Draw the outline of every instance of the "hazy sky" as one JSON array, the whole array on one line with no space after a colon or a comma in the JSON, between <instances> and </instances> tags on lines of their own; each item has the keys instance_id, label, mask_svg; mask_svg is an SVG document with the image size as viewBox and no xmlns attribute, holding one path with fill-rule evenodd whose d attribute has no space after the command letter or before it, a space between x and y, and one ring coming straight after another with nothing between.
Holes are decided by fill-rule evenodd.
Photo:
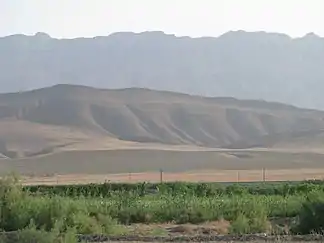
<instances>
[{"instance_id":1,"label":"hazy sky","mask_svg":"<svg viewBox=\"0 0 324 243\"><path fill-rule=\"evenodd\" d=\"M218 36L223 33L230 30L265 31L286 33L292 36L302 36L309 32L313 32L324 37L324 0L0 0L0 36L21 33L30 35L39 32L45 32L54 37L65 38L84 36L108 35L113 32L126 31L140 32L150 30L159 30L181 36L185 35L192 36Z\"/></svg>"}]
</instances>

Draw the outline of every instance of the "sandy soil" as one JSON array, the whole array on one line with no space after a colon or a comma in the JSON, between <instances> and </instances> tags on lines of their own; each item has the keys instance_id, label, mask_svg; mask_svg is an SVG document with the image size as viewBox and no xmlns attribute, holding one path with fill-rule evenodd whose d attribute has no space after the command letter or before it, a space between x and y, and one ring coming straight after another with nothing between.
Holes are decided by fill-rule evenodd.
<instances>
[{"instance_id":1,"label":"sandy soil","mask_svg":"<svg viewBox=\"0 0 324 243\"><path fill-rule=\"evenodd\" d=\"M203 171L199 171L187 173L162 173L162 179L164 182L177 181L206 182L248 182L267 181L297 181L313 179L324 179L324 169L305 169L277 170L274 169L270 170L228 170L208 171L210 172ZM100 174L96 175L82 174L58 175L38 176L25 176L21 178L23 183L28 185L37 184L46 184L50 185L57 184L82 184L91 183L116 182L123 182L132 183L148 181L149 182L161 182L161 174L157 172L147 173L133 173L111 174Z\"/></svg>"},{"instance_id":2,"label":"sandy soil","mask_svg":"<svg viewBox=\"0 0 324 243\"><path fill-rule=\"evenodd\" d=\"M161 169L168 173L183 173L191 171L247 170L262 170L262 168L272 169L276 170L281 169L302 169L306 168L313 169L324 168L324 154L317 153L295 152L259 151L188 151L149 150L105 150L101 151L72 151L64 152L42 157L23 159L0 159L0 174L5 174L14 171L20 174L29 175L52 175L57 174L61 175L80 174L122 174L126 173L157 172Z\"/></svg>"},{"instance_id":3,"label":"sandy soil","mask_svg":"<svg viewBox=\"0 0 324 243\"><path fill-rule=\"evenodd\" d=\"M163 170L163 181L210 181L227 182L262 181L265 177L265 181L319 179L324 178L324 154L311 152L275 151L242 150L204 151L182 151L154 150L150 149L144 150L114 150L92 151L69 151L42 157L25 159L0 159L0 176L13 172L25 176L27 183L68 184L111 181L118 182L160 181L160 170Z\"/></svg>"}]
</instances>

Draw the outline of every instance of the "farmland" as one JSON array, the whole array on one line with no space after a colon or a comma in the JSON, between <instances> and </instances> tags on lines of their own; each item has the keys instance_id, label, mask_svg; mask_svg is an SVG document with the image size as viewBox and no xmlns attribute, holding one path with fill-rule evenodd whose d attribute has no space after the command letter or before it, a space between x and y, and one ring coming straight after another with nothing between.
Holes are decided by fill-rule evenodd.
<instances>
[{"instance_id":1,"label":"farmland","mask_svg":"<svg viewBox=\"0 0 324 243\"><path fill-rule=\"evenodd\" d=\"M3 179L1 193L1 229L5 232L14 232L23 238L40 237L36 242L57 242L49 239L65 239L58 242L76 242L75 236L79 234L81 238L87 236L92 241L100 236L109 237L109 240L126 241L154 241L159 240L198 241L237 241L238 235L250 233L265 233L269 236L306 234L322 230L322 220L314 218L314 212L321 216L321 205L324 204L323 161L324 154L320 151L316 152L267 150L221 150L204 152L198 151L137 150L103 151L70 151L25 159L2 159L0 165L2 175L14 171L21 174L21 180L14 183ZM160 168L164 172L161 185ZM298 182L317 178L318 181ZM103 243L108 238L99 238ZM20 242L15 239L11 242Z\"/></svg>"},{"instance_id":2,"label":"farmland","mask_svg":"<svg viewBox=\"0 0 324 243\"><path fill-rule=\"evenodd\" d=\"M42 230L46 234L63 233L67 238L76 233L86 235L91 234L117 236L151 235L165 236L194 235L243 234L252 233L285 234L307 234L321 230L322 222L319 218L312 216L314 212L320 213L324 204L324 181L308 181L296 183L257 183L246 185L235 184L227 185L222 185L215 183L172 183L152 184L146 183L120 184L108 183L104 184L39 186L22 186L12 178L8 177L1 180L1 230L6 231L15 231L23 233Z\"/></svg>"}]
</instances>

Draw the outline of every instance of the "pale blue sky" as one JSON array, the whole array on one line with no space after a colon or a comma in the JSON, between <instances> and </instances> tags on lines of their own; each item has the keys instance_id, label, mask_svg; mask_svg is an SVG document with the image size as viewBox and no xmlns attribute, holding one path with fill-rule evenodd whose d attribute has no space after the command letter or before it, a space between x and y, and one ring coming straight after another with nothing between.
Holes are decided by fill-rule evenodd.
<instances>
[{"instance_id":1,"label":"pale blue sky","mask_svg":"<svg viewBox=\"0 0 324 243\"><path fill-rule=\"evenodd\" d=\"M4 36L19 33L31 35L37 32L45 32L54 37L62 38L70 38L83 36L88 37L103 35L107 35L113 32L126 31L140 32L150 30L159 30L181 36L217 36L229 30L263 31L286 33L293 37L302 36L309 32L313 32L324 37L324 0L0 0L0 36Z\"/></svg>"}]
</instances>

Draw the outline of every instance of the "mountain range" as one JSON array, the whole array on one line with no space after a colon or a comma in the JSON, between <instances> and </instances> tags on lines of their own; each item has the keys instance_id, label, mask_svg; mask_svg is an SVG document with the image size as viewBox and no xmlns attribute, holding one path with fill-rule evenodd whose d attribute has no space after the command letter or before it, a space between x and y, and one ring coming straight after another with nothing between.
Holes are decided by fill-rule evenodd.
<instances>
[{"instance_id":1,"label":"mountain range","mask_svg":"<svg viewBox=\"0 0 324 243\"><path fill-rule=\"evenodd\" d=\"M230 31L218 37L203 37L199 38L179 37L156 31L139 33L123 32L91 38L60 39L52 38L45 33L38 33L32 36L20 35L14 35L0 38L0 92L6 93L32 90L60 84L70 84L90 86L99 88L118 89L134 87L178 92L211 97L217 96L280 102L307 108L324 109L324 99L322 93L324 89L324 38L311 33L299 38L292 38L284 34L260 32Z\"/></svg>"},{"instance_id":2,"label":"mountain range","mask_svg":"<svg viewBox=\"0 0 324 243\"><path fill-rule=\"evenodd\" d=\"M99 89L85 86L61 84L49 87L23 92L0 94L0 153L2 157L13 158L21 158L47 154L63 150L101 150L127 148L147 148L170 149L174 148L191 149L205 149L216 148L220 149L265 148L321 148L324 143L324 111L298 108L294 106L280 103L254 100L242 100L222 97L214 98L180 93L139 88L113 89Z\"/></svg>"}]
</instances>

